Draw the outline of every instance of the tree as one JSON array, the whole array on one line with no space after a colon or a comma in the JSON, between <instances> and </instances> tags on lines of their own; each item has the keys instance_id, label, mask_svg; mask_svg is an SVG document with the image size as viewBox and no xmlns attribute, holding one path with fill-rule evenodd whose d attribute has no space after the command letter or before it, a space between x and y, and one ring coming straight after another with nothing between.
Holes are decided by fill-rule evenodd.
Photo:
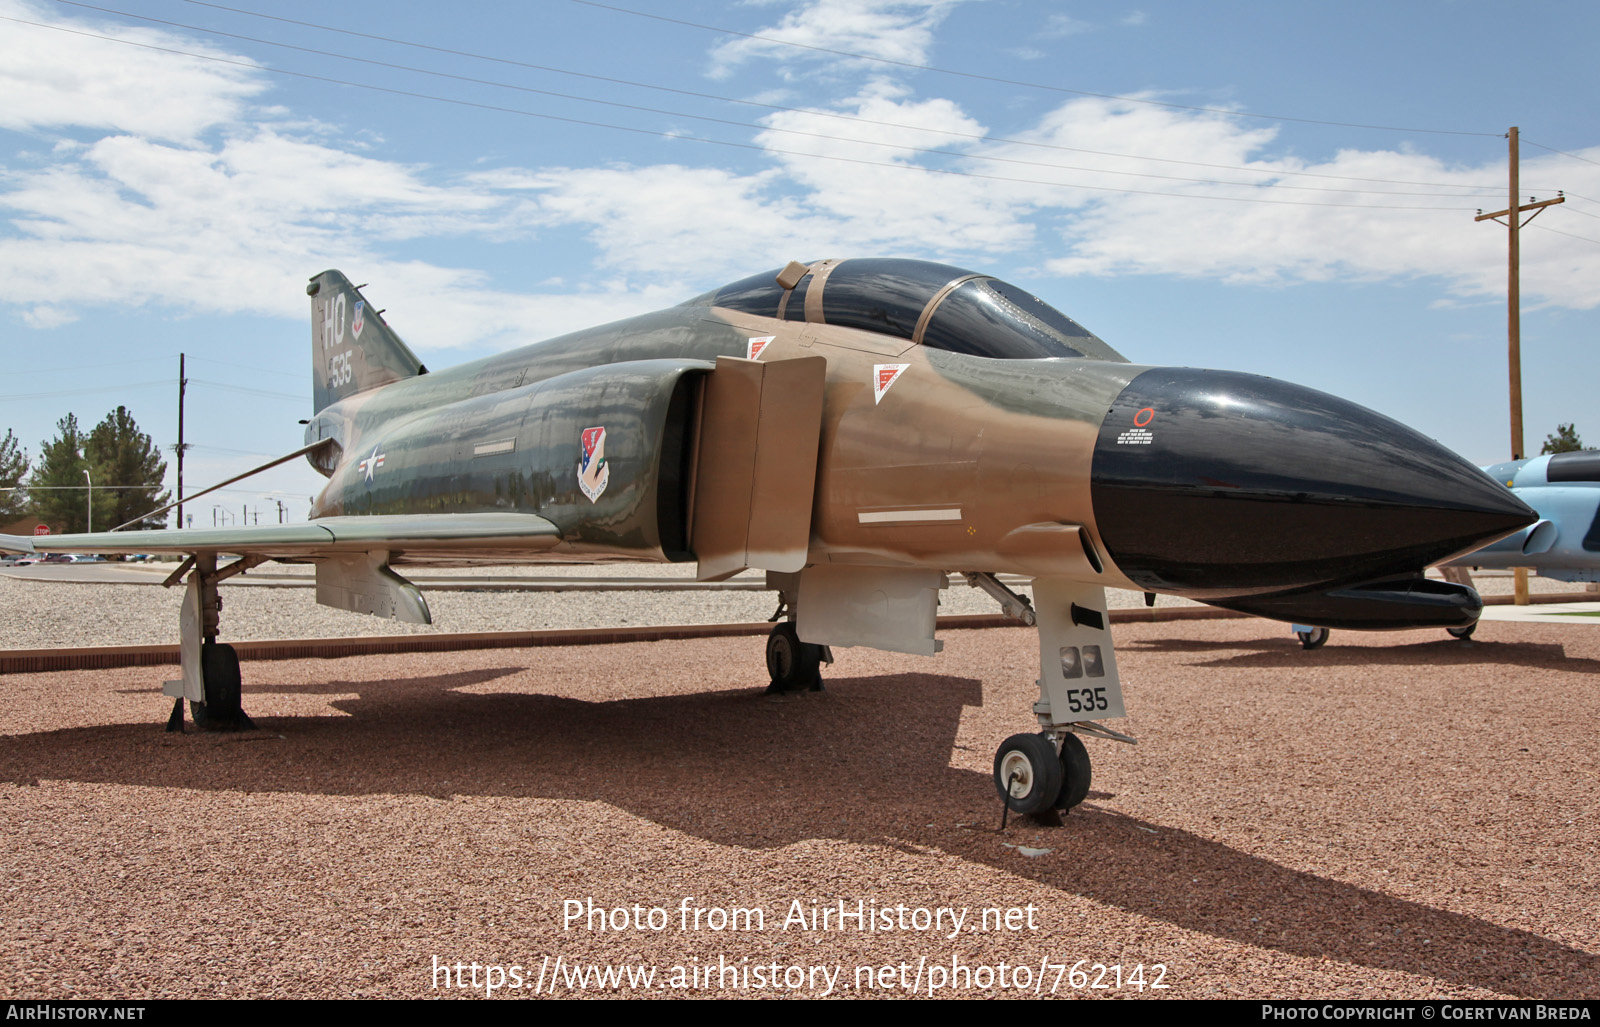
<instances>
[{"instance_id":1,"label":"tree","mask_svg":"<svg viewBox=\"0 0 1600 1027\"><path fill-rule=\"evenodd\" d=\"M1584 449L1582 443L1575 430L1575 424L1559 424L1557 432L1548 436L1541 449L1541 454L1548 454L1577 451Z\"/></svg>"},{"instance_id":2,"label":"tree","mask_svg":"<svg viewBox=\"0 0 1600 1027\"><path fill-rule=\"evenodd\" d=\"M4 440L0 440L0 491L0 509L0 521L8 521L21 517L27 508L27 493L21 487L30 465L25 451L21 449L12 431L7 429Z\"/></svg>"},{"instance_id":3,"label":"tree","mask_svg":"<svg viewBox=\"0 0 1600 1027\"><path fill-rule=\"evenodd\" d=\"M85 470L92 470L83 453L88 438L80 430L74 414L70 413L58 423L58 436L54 439L41 442L39 459L29 478L28 487L32 510L43 520L65 532L80 532L86 530L87 522ZM111 494L95 492L96 522L103 528L111 528ZM111 484L109 480L96 476L96 480Z\"/></svg>"},{"instance_id":4,"label":"tree","mask_svg":"<svg viewBox=\"0 0 1600 1027\"><path fill-rule=\"evenodd\" d=\"M96 521L103 531L139 518L142 523L132 524L131 529L166 527L166 514L150 518L142 516L167 504L171 496L162 487L167 468L158 448L147 434L141 432L126 408L120 405L96 426L87 438L87 452L96 482L122 487L107 491L109 501L105 508L107 519L103 524L100 519L102 507L97 492L95 505Z\"/></svg>"}]
</instances>

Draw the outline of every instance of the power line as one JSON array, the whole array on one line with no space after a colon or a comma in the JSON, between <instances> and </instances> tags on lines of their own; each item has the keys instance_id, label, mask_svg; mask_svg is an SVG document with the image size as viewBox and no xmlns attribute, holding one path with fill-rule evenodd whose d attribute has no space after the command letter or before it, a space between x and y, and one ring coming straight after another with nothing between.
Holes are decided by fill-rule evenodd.
<instances>
[{"instance_id":1,"label":"power line","mask_svg":"<svg viewBox=\"0 0 1600 1027\"><path fill-rule=\"evenodd\" d=\"M1535 224L1528 226L1571 238L1600 245L1600 239L1595 239L1561 231L1541 224Z\"/></svg>"},{"instance_id":2,"label":"power line","mask_svg":"<svg viewBox=\"0 0 1600 1027\"><path fill-rule=\"evenodd\" d=\"M1524 138L1521 141L1530 145L1533 145L1541 149L1587 163L1600 165L1600 161L1595 160L1543 145Z\"/></svg>"},{"instance_id":3,"label":"power line","mask_svg":"<svg viewBox=\"0 0 1600 1027\"><path fill-rule=\"evenodd\" d=\"M191 359L209 363L214 363L224 366L256 372L272 374L303 380L308 376L304 374L255 367L199 356L191 356Z\"/></svg>"},{"instance_id":4,"label":"power line","mask_svg":"<svg viewBox=\"0 0 1600 1027\"><path fill-rule=\"evenodd\" d=\"M40 392L36 391L18 394L0 395L0 400L10 401L60 397L110 391L127 390L172 385L171 379L145 382L117 384L117 385Z\"/></svg>"},{"instance_id":5,"label":"power line","mask_svg":"<svg viewBox=\"0 0 1600 1027\"><path fill-rule=\"evenodd\" d=\"M228 384L214 381L195 378L189 378L190 383L203 384L230 391L253 395L291 400L297 402L305 402L309 397L302 395L296 395Z\"/></svg>"},{"instance_id":6,"label":"power line","mask_svg":"<svg viewBox=\"0 0 1600 1027\"><path fill-rule=\"evenodd\" d=\"M451 73L270 40L126 12L71 0L56 0L59 3L166 26L308 54L445 79L590 104L759 131L868 146L888 146L917 153L1040 168L1231 187L1255 187L1261 183L1221 181L1145 172L1086 167L853 138L824 133L765 125L586 96ZM1272 187L1291 190L1414 196L1435 194L1406 191L1343 188L1274 183ZM1441 185L1432 187L1470 190L1452 195L1464 199L1490 195L1488 187ZM1262 169L1239 169L1273 177L1274 172ZM877 124L903 129L910 127L881 122Z\"/></svg>"},{"instance_id":7,"label":"power line","mask_svg":"<svg viewBox=\"0 0 1600 1027\"><path fill-rule=\"evenodd\" d=\"M81 374L84 370L84 365L80 363L76 365L50 368L12 369L6 369L3 374L7 377L24 374L72 372ZM154 363L167 359L167 357L152 356L147 358L108 362L96 361L94 367L99 368L118 367Z\"/></svg>"},{"instance_id":8,"label":"power line","mask_svg":"<svg viewBox=\"0 0 1600 1027\"><path fill-rule=\"evenodd\" d=\"M148 381L72 389L0 395L0 399L8 401L58 397L112 391L172 386L176 380L170 379ZM275 398L280 398L301 402L307 400L307 396L272 391L189 377L190 382L230 391Z\"/></svg>"},{"instance_id":9,"label":"power line","mask_svg":"<svg viewBox=\"0 0 1600 1027\"><path fill-rule=\"evenodd\" d=\"M974 141L1144 161L1175 164L1281 177L1289 176L1369 183L1494 191L1499 185L1474 185L1362 177L1283 169L1267 170L1245 166L1098 150L1059 144L912 125L829 111L794 107L561 68L299 20L198 0L183 0L192 5L369 40L538 71L780 112L793 113L872 126L927 133ZM89 7L74 0L56 0L60 3ZM196 31L216 31L197 27Z\"/></svg>"},{"instance_id":10,"label":"power line","mask_svg":"<svg viewBox=\"0 0 1600 1027\"><path fill-rule=\"evenodd\" d=\"M245 451L229 448L205 444L190 443L187 448L256 457L262 457L270 459L280 455L276 453L264 453L252 451Z\"/></svg>"},{"instance_id":11,"label":"power line","mask_svg":"<svg viewBox=\"0 0 1600 1027\"><path fill-rule=\"evenodd\" d=\"M638 17L785 46L904 68L1059 93L1093 97L1181 110L1299 123L1358 129L1498 138L1502 133L1376 125L1274 115L1178 104L1141 98L1102 93L942 68L796 42L634 10L591 0L569 0L574 3Z\"/></svg>"},{"instance_id":12,"label":"power line","mask_svg":"<svg viewBox=\"0 0 1600 1027\"><path fill-rule=\"evenodd\" d=\"M0 20L201 60L270 73L471 108L682 141L697 142L759 152L949 176L1019 184L1134 195L1146 195L1207 201L1241 202L1379 210L1464 211L1475 208L1459 207L1342 203L1203 195L1046 181L985 174L768 147L758 145L620 125L451 98L262 65L257 63L201 54L74 29L0 15Z\"/></svg>"}]
</instances>

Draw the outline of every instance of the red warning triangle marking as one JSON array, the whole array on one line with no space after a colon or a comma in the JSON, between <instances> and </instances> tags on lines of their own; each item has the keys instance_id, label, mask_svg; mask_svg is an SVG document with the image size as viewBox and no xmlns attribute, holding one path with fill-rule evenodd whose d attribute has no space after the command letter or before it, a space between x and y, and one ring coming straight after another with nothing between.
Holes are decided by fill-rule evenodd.
<instances>
[{"instance_id":1,"label":"red warning triangle marking","mask_svg":"<svg viewBox=\"0 0 1600 1027\"><path fill-rule=\"evenodd\" d=\"M898 363L894 364L882 364L874 366L875 378L874 384L875 398L875 403L881 402L882 397L903 372L910 366L905 363Z\"/></svg>"}]
</instances>

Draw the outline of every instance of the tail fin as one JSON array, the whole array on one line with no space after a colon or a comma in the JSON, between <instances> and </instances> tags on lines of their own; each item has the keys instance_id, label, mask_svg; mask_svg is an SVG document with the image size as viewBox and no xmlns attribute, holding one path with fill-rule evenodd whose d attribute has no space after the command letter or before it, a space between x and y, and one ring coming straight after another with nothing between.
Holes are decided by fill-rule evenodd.
<instances>
[{"instance_id":1,"label":"tail fin","mask_svg":"<svg viewBox=\"0 0 1600 1027\"><path fill-rule=\"evenodd\" d=\"M350 395L428 372L415 355L383 320L379 311L370 310L359 290L338 270L327 270L311 279L306 291L311 297L315 413Z\"/></svg>"}]
</instances>

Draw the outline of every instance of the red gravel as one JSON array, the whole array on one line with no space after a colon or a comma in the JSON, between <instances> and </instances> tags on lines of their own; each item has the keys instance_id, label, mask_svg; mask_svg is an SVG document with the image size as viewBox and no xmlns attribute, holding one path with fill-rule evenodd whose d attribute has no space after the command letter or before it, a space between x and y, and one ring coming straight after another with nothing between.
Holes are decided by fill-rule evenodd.
<instances>
[{"instance_id":1,"label":"red gravel","mask_svg":"<svg viewBox=\"0 0 1600 1027\"><path fill-rule=\"evenodd\" d=\"M950 632L937 659L841 649L825 693L767 698L759 638L246 664L246 706L263 730L243 735L164 735L163 668L5 676L0 714L0 997L414 997L473 994L445 988L432 962L519 965L528 993L545 961L655 965L661 985L676 966L767 965L844 967L835 993L862 994L855 967L930 967L1121 965L1124 988L1075 991L1063 974L1057 994L1139 995L1126 978L1136 965L1170 997L1600 997L1600 765L1594 724L1600 696L1600 628L1484 622L1470 644L1433 632L1337 634L1324 650L1302 653L1284 627L1256 620L1122 626L1119 651L1138 747L1090 740L1097 775L1088 803L1057 828L1016 821L1003 835L989 766L999 740L1030 728L1035 637L1026 630ZM781 929L792 904L970 908L963 933ZM667 931L563 929L563 900L592 898L603 907L663 907ZM685 897L693 908L761 907L765 931L679 930ZM981 908L1031 907L1034 929L974 931ZM688 994L751 995L722 979ZM1014 992L956 980L947 995Z\"/></svg>"}]
</instances>

